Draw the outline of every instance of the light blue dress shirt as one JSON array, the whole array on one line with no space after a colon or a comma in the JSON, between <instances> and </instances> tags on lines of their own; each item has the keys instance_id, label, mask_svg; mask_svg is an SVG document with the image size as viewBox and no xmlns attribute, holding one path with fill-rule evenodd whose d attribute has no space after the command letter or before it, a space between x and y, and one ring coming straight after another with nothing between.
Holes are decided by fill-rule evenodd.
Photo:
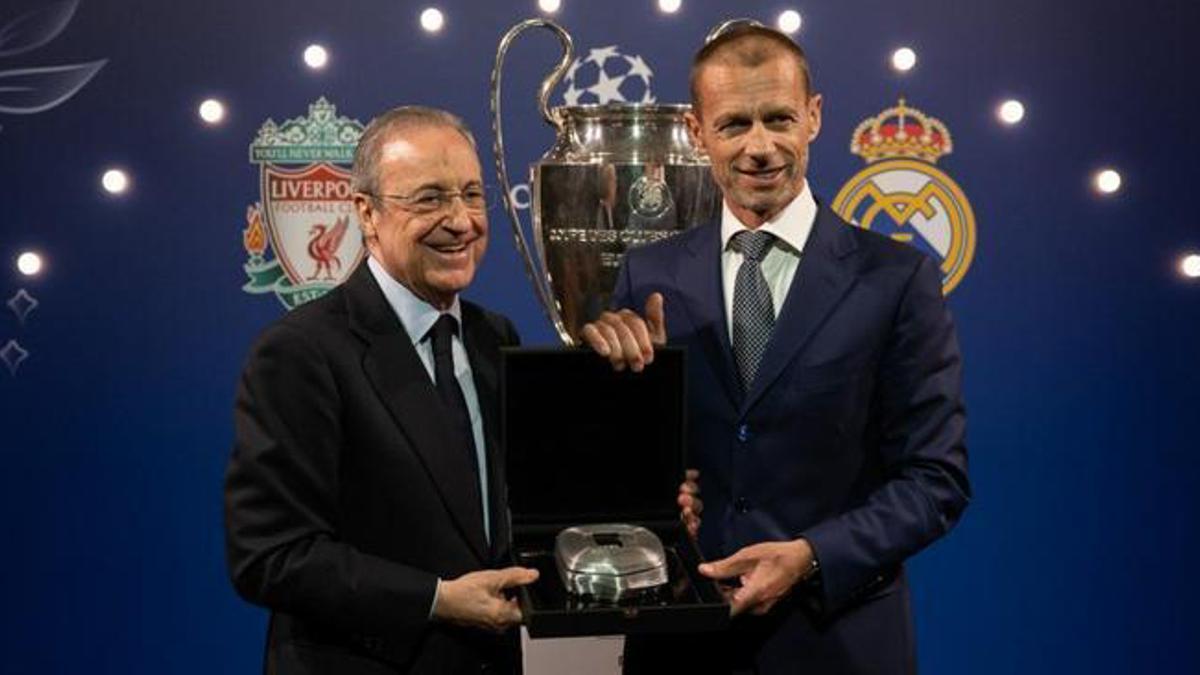
<instances>
[{"instance_id":1,"label":"light blue dress shirt","mask_svg":"<svg viewBox=\"0 0 1200 675\"><path fill-rule=\"evenodd\" d=\"M369 257L368 265L385 296L407 333L432 382L436 387L434 358L431 339L427 339L427 335L443 312L437 309L417 296L405 286L393 279L373 257ZM467 353L463 342L461 309L457 296L450 309L445 311L458 321L458 331L452 338L452 357L455 375L468 408L479 470L480 491L485 534L490 544L490 521L486 450L480 406Z\"/></svg>"},{"instance_id":2,"label":"light blue dress shirt","mask_svg":"<svg viewBox=\"0 0 1200 675\"><path fill-rule=\"evenodd\" d=\"M390 276L384 268L373 257L369 257L367 264L389 304L402 324L430 378L430 382L436 386L434 359L431 340L426 337L442 312L417 296L413 292ZM447 312L457 320L459 329L452 339L452 357L455 374L467 406L471 424L479 473L481 504L486 538L490 542L490 525L488 481L485 440L478 396L463 339L461 309L457 296ZM429 615L432 619L442 581L439 577Z\"/></svg>"}]
</instances>

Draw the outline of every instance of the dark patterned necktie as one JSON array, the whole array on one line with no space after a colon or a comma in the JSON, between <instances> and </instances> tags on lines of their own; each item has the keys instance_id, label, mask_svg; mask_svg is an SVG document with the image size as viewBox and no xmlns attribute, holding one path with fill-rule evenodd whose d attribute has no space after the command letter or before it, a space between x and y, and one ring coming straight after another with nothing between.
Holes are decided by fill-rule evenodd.
<instances>
[{"instance_id":1,"label":"dark patterned necktie","mask_svg":"<svg viewBox=\"0 0 1200 675\"><path fill-rule=\"evenodd\" d=\"M451 314L442 314L430 331L434 360L435 382L437 391L446 409L450 413L452 425L469 455L470 465L474 471L474 478L477 485L479 478L479 468L473 430L464 396L455 375L452 353L452 336L457 333L457 321Z\"/></svg>"},{"instance_id":2,"label":"dark patterned necktie","mask_svg":"<svg viewBox=\"0 0 1200 675\"><path fill-rule=\"evenodd\" d=\"M748 230L737 233L731 241L732 248L742 253L744 259L737 272L734 286L732 320L732 346L744 391L749 391L776 321L771 293L761 267L761 262L775 241L774 235L766 232Z\"/></svg>"}]
</instances>

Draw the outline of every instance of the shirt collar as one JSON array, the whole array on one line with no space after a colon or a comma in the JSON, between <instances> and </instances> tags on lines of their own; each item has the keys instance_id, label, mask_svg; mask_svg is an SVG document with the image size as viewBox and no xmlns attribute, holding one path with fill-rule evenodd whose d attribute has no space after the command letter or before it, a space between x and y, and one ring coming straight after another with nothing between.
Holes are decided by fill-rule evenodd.
<instances>
[{"instance_id":1,"label":"shirt collar","mask_svg":"<svg viewBox=\"0 0 1200 675\"><path fill-rule=\"evenodd\" d=\"M420 343L443 313L449 314L457 320L459 339L462 340L462 327L460 302L457 295L450 308L443 312L417 296L408 288L394 279L372 255L368 259L367 264L388 302L403 326L414 346Z\"/></svg>"},{"instance_id":2,"label":"shirt collar","mask_svg":"<svg viewBox=\"0 0 1200 675\"><path fill-rule=\"evenodd\" d=\"M803 189L780 213L757 229L774 235L799 256L812 229L817 213L817 205L810 189L809 183L806 179ZM749 229L734 215L727 202L723 202L721 225L721 234L722 250L727 250L730 240L738 232Z\"/></svg>"}]
</instances>

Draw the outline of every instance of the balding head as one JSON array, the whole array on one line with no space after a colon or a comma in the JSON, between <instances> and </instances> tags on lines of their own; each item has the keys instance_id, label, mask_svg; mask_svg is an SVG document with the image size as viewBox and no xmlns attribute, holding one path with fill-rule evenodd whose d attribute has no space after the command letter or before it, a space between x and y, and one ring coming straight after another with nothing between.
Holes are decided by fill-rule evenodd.
<instances>
[{"instance_id":1,"label":"balding head","mask_svg":"<svg viewBox=\"0 0 1200 675\"><path fill-rule=\"evenodd\" d=\"M693 108L699 114L700 106L698 81L701 71L710 64L719 64L750 68L754 68L776 58L785 57L793 59L800 73L806 99L814 95L812 79L806 55L801 47L785 35L772 29L752 24L741 24L726 30L705 44L695 55L690 72L690 90Z\"/></svg>"},{"instance_id":2,"label":"balding head","mask_svg":"<svg viewBox=\"0 0 1200 675\"><path fill-rule=\"evenodd\" d=\"M468 140L472 148L476 147L473 135L460 117L444 110L423 106L399 106L379 115L368 124L360 138L354 154L351 184L352 191L375 195L378 191L378 170L382 149L387 141L407 131L430 127L448 127L457 131Z\"/></svg>"}]
</instances>

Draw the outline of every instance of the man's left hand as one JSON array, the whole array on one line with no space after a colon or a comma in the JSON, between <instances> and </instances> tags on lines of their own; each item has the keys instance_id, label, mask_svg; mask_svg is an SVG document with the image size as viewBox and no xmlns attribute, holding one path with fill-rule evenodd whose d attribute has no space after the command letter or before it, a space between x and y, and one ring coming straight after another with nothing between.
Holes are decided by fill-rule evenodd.
<instances>
[{"instance_id":1,"label":"man's left hand","mask_svg":"<svg viewBox=\"0 0 1200 675\"><path fill-rule=\"evenodd\" d=\"M699 471L695 469L686 469L685 474L685 479L678 489L677 503L680 508L680 517L685 526L689 536L693 539L697 538L701 521L700 517L703 509L703 504L700 498L699 479Z\"/></svg>"},{"instance_id":2,"label":"man's left hand","mask_svg":"<svg viewBox=\"0 0 1200 675\"><path fill-rule=\"evenodd\" d=\"M787 595L797 583L803 579L810 569L814 555L812 548L806 540L799 539L788 542L770 542L751 545L724 559L699 565L699 572L713 579L740 578L741 584L731 595L731 615L735 616L746 611L758 615L766 614L776 603Z\"/></svg>"}]
</instances>

